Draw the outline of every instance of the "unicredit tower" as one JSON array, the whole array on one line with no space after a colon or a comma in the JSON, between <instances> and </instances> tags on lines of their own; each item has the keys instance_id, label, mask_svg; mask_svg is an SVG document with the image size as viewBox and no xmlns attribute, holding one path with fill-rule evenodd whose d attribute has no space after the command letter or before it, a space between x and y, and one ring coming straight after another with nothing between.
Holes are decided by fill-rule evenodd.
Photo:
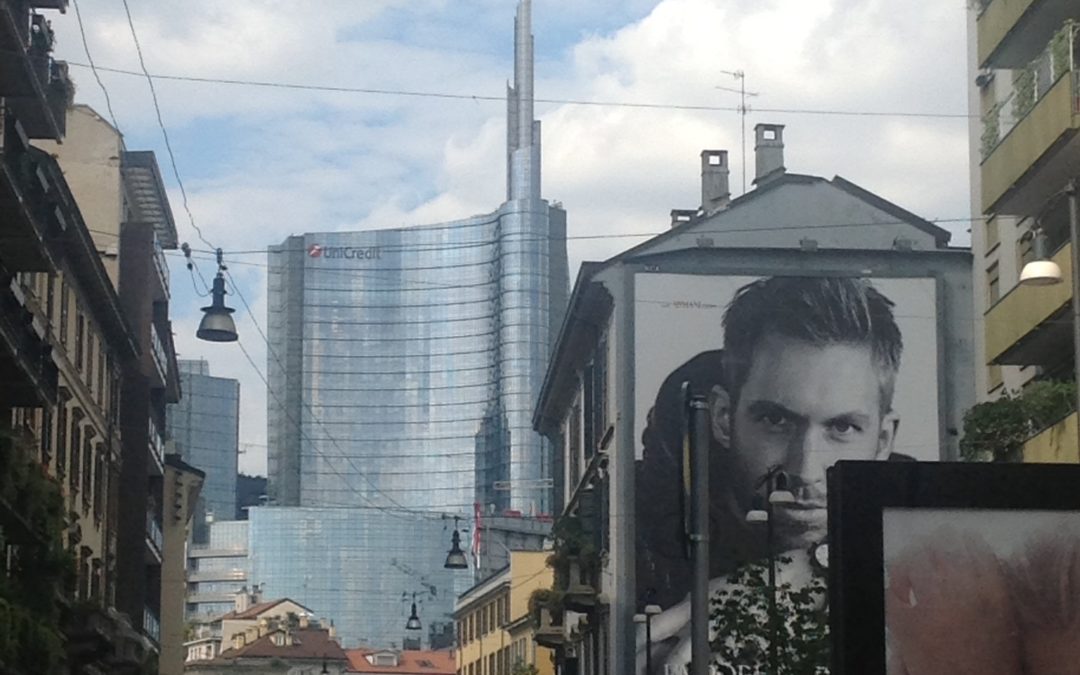
<instances>
[{"instance_id":1,"label":"unicredit tower","mask_svg":"<svg viewBox=\"0 0 1080 675\"><path fill-rule=\"evenodd\" d=\"M268 459L270 504L280 507L357 507L372 510L439 512L470 518L477 503L487 512L519 511L525 515L551 512L552 451L547 441L532 430L531 418L552 346L567 304L566 212L542 199L540 125L533 112L533 40L530 30L530 0L520 1L515 22L515 75L508 89L507 200L493 212L457 221L396 229L314 233L290 237L269 252L269 332Z\"/></svg>"}]
</instances>

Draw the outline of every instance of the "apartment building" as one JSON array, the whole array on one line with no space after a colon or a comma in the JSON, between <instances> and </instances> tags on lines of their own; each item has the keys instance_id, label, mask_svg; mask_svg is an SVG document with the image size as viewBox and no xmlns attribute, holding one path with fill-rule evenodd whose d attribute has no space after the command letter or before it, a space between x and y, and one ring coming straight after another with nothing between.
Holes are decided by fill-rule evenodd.
<instances>
[{"instance_id":1,"label":"apartment building","mask_svg":"<svg viewBox=\"0 0 1080 675\"><path fill-rule=\"evenodd\" d=\"M1073 380L1075 371L1071 311L1074 244L1070 244L1068 188L1080 175L1080 67L1080 3L1052 0L982 0L972 5L969 26L970 104L975 114L972 123L972 211L977 215L972 228L976 313L983 325L976 333L978 396L982 401L1020 392L1028 383L1039 380ZM1075 414L1030 439L1024 450L1025 460L1078 461ZM1053 286L1033 287L1018 284L1023 265L1036 257L1039 238L1047 256L1059 265L1065 282Z\"/></svg>"},{"instance_id":2,"label":"apartment building","mask_svg":"<svg viewBox=\"0 0 1080 675\"><path fill-rule=\"evenodd\" d=\"M551 650L536 643L535 632L539 625L533 616L531 596L534 592L552 586L553 572L546 564L549 551L510 551L508 564L458 597L454 612L458 648L455 652L458 675L509 675L533 665L539 675L554 675L554 662Z\"/></svg>"}]
</instances>

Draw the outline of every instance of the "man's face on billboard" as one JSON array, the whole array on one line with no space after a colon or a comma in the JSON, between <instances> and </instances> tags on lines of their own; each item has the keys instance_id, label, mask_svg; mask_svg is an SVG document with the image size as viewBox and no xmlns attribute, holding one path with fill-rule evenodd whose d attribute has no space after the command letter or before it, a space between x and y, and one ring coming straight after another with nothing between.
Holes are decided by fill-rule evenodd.
<instances>
[{"instance_id":1,"label":"man's face on billboard","mask_svg":"<svg viewBox=\"0 0 1080 675\"><path fill-rule=\"evenodd\" d=\"M781 550L790 550L822 541L826 535L825 469L840 459L868 460L886 458L891 450L896 424L894 416L881 414L879 377L869 346L841 344L817 345L799 340L772 335L764 338L755 350L745 381L734 402L722 389L713 392L713 432L727 449L720 454L731 504L744 515L751 507L756 485L772 466L781 466L797 499L794 505L774 507L774 533Z\"/></svg>"}]
</instances>

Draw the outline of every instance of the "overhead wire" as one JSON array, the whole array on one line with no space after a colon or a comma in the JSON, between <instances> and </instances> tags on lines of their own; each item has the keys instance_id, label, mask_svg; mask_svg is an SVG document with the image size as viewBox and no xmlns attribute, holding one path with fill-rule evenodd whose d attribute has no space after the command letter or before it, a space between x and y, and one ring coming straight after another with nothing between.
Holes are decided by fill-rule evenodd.
<instances>
[{"instance_id":1,"label":"overhead wire","mask_svg":"<svg viewBox=\"0 0 1080 675\"><path fill-rule=\"evenodd\" d=\"M181 178L169 136L163 118L157 95L154 79L148 71L129 5L128 0L122 0L122 2L130 31L135 47L141 71L141 75L145 77L150 91L158 125L163 137L164 144L174 176L181 194L182 205L187 215L191 226L199 238L208 246L214 247L205 237L197 224L191 211L185 186Z\"/></svg>"},{"instance_id":2,"label":"overhead wire","mask_svg":"<svg viewBox=\"0 0 1080 675\"><path fill-rule=\"evenodd\" d=\"M72 0L72 4L74 8L78 27L82 42L89 66L94 78L103 94L109 118L114 128L119 133L120 127L113 108L110 96L101 78L91 53L79 5L78 0Z\"/></svg>"},{"instance_id":3,"label":"overhead wire","mask_svg":"<svg viewBox=\"0 0 1080 675\"><path fill-rule=\"evenodd\" d=\"M232 78L195 76L155 73L152 78L168 81L278 89L312 92L345 93L449 100L476 101L505 103L505 95L425 91L401 89L308 84ZM637 109L715 112L742 112L741 106L723 106L703 104L589 100L581 99L536 97L534 102L542 104L567 105ZM755 112L768 113L834 116L968 119L979 116L969 113L955 113L912 111L882 111L794 108L770 108L754 107ZM143 76L138 72L121 68L97 66L102 71L129 76ZM90 67L86 64L68 61L70 65L78 67Z\"/></svg>"},{"instance_id":4,"label":"overhead wire","mask_svg":"<svg viewBox=\"0 0 1080 675\"><path fill-rule=\"evenodd\" d=\"M242 342L238 338L237 345L252 368L263 382L266 387L266 391L277 400L287 418L295 425L301 436L305 435L301 423L288 414L283 403L277 397L267 378L251 356ZM415 513L422 509L409 509L398 502L388 494L383 493L371 478L367 476L366 472L361 471L350 458L350 463L358 475L371 485L375 492L384 495L385 499L400 511ZM234 291L243 301L250 319L256 326L268 349L272 351L271 345L254 318L254 314L233 281L230 274L229 279ZM353 491L360 497L366 500L376 507L371 498L353 486ZM347 484L351 484L346 477L338 472L342 478ZM380 507L389 512L393 511L388 507ZM193 264L194 268L198 271L198 266ZM332 438L326 429L328 437ZM337 445L336 439L332 441ZM227 267L224 271L228 273ZM202 277L201 270L199 276Z\"/></svg>"},{"instance_id":5,"label":"overhead wire","mask_svg":"<svg viewBox=\"0 0 1080 675\"><path fill-rule=\"evenodd\" d=\"M184 199L184 206L193 227L202 241L209 246L212 246L195 223L194 219L187 202L186 190L185 190L176 165L176 161L168 137L167 131L161 116L160 108L158 104L156 92L153 81L154 77L158 77L161 79L183 79L166 76L151 76L146 67L130 11L127 0L124 0L124 5L128 21L139 57L140 65L142 69L142 75L145 76L150 87L158 117L158 123L161 128L174 173ZM241 298L252 321L256 326L260 334L269 348L273 351L269 341L256 322L252 313L250 307L232 278L232 274L229 274L229 279L234 291ZM894 113L853 112L849 111L815 111L822 114L896 114ZM616 103L612 105L621 105L629 107L660 107L677 108L681 106L666 105L636 104ZM264 382L269 387L268 383L244 347L240 345L242 351L249 362L263 378ZM537 102L552 102L586 104L601 104L597 102L569 101L571 100L557 101L548 101L540 100ZM413 92L368 92L371 93L399 93L409 95L432 95ZM466 246L491 245L491 242L485 244L479 243L474 243L466 244ZM615 235L618 236L655 236L655 233L650 233L646 235ZM490 97L494 100L502 101L502 97ZM137 75L139 74L128 70L128 74ZM790 112L816 112L803 110ZM258 84L262 86L266 83L246 83L249 84ZM473 96L467 98L477 99L479 97ZM434 248L424 249L425 250L438 250ZM600 238L597 235L590 238ZM932 116L944 116L942 115L929 115ZM778 109L772 112L780 112ZM205 278L202 279L205 285ZM280 360L278 362L280 366Z\"/></svg>"}]
</instances>

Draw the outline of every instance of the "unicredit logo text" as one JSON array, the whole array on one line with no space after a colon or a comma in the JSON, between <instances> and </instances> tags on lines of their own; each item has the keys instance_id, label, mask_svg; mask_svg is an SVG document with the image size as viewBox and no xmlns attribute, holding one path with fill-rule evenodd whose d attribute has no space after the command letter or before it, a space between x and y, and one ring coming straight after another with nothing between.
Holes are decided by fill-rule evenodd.
<instances>
[{"instance_id":1,"label":"unicredit logo text","mask_svg":"<svg viewBox=\"0 0 1080 675\"><path fill-rule=\"evenodd\" d=\"M308 247L307 252L310 258L350 259L361 260L381 259L381 248L376 246L372 247L330 246L322 246L317 244L313 244Z\"/></svg>"}]
</instances>

